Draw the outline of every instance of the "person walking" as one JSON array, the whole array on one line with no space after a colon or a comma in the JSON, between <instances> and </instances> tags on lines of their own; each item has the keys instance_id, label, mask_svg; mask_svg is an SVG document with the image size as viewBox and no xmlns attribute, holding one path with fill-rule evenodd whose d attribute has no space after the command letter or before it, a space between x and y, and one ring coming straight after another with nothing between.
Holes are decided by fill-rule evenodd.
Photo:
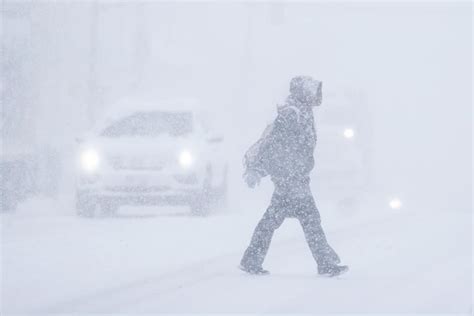
<instances>
[{"instance_id":1,"label":"person walking","mask_svg":"<svg viewBox=\"0 0 474 316\"><path fill-rule=\"evenodd\" d=\"M275 188L270 205L255 229L251 241L242 258L239 268L247 273L261 275L270 273L262 267L275 230L279 228L286 218L297 218L302 226L305 237L317 265L319 274L329 276L336 276L347 271L349 266L340 265L340 258L329 244L321 225L320 215L315 203L310 187L310 173L314 167L314 151L316 144L316 135L313 111L314 107L322 104L322 83L308 76L297 76L290 80L290 94L283 105L278 107L278 115L274 122L267 127L259 141L248 150L244 158L244 179L251 188L255 187L263 177L270 176Z\"/></svg>"}]
</instances>

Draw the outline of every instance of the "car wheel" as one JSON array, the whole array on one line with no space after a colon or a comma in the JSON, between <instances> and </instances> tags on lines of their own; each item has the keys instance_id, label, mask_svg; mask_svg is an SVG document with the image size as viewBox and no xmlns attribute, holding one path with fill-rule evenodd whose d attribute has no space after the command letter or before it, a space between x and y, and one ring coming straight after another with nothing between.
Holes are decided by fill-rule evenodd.
<instances>
[{"instance_id":1,"label":"car wheel","mask_svg":"<svg viewBox=\"0 0 474 316\"><path fill-rule=\"evenodd\" d=\"M115 216L118 210L119 206L118 204L112 201L108 200L103 200L105 201L101 201L100 205L101 215L106 217L110 217Z\"/></svg>"},{"instance_id":2,"label":"car wheel","mask_svg":"<svg viewBox=\"0 0 474 316\"><path fill-rule=\"evenodd\" d=\"M96 212L97 204L95 199L85 194L81 194L79 193L77 194L76 207L76 213L78 216L85 217L94 217Z\"/></svg>"},{"instance_id":3,"label":"car wheel","mask_svg":"<svg viewBox=\"0 0 474 316\"><path fill-rule=\"evenodd\" d=\"M210 194L209 190L204 189L204 190L195 196L191 202L190 206L191 212L192 215L197 216L208 216L211 210L211 203Z\"/></svg>"},{"instance_id":4,"label":"car wheel","mask_svg":"<svg viewBox=\"0 0 474 316\"><path fill-rule=\"evenodd\" d=\"M7 182L5 182L4 186L0 188L0 212L6 212L15 211L19 202L20 199L18 193L19 191L20 193L20 189L16 189L14 185L10 184Z\"/></svg>"},{"instance_id":5,"label":"car wheel","mask_svg":"<svg viewBox=\"0 0 474 316\"><path fill-rule=\"evenodd\" d=\"M17 207L18 202L15 198L14 196L10 195L7 193L5 193L4 196L2 196L0 203L0 212L6 212L15 211Z\"/></svg>"},{"instance_id":6,"label":"car wheel","mask_svg":"<svg viewBox=\"0 0 474 316\"><path fill-rule=\"evenodd\" d=\"M201 191L195 195L190 204L191 214L195 216L204 216L208 215L211 211L212 199L213 192L211 186L212 178L213 174L211 165L207 165L206 172L207 173Z\"/></svg>"},{"instance_id":7,"label":"car wheel","mask_svg":"<svg viewBox=\"0 0 474 316\"><path fill-rule=\"evenodd\" d=\"M209 201L210 207L212 211L220 212L221 213L226 211L228 191L227 168L226 168L223 174L220 184L216 186L209 189Z\"/></svg>"},{"instance_id":8,"label":"car wheel","mask_svg":"<svg viewBox=\"0 0 474 316\"><path fill-rule=\"evenodd\" d=\"M218 192L218 196L219 206L224 209L226 209L228 200L228 173L227 166L226 168L223 179L222 184L219 188Z\"/></svg>"}]
</instances>

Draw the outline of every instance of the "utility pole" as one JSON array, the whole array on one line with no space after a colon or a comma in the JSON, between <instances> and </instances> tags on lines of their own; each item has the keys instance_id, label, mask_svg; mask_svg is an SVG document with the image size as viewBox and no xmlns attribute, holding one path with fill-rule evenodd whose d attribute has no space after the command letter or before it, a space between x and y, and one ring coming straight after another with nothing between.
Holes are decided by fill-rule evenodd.
<instances>
[{"instance_id":1,"label":"utility pole","mask_svg":"<svg viewBox=\"0 0 474 316\"><path fill-rule=\"evenodd\" d=\"M91 18L89 39L90 41L89 60L89 72L88 85L89 95L87 107L87 124L89 128L94 122L97 111L97 107L100 105L99 101L98 73L97 68L99 36L99 5L98 0L94 0L91 4Z\"/></svg>"},{"instance_id":2,"label":"utility pole","mask_svg":"<svg viewBox=\"0 0 474 316\"><path fill-rule=\"evenodd\" d=\"M135 42L134 67L135 79L132 86L136 89L141 89L144 82L144 78L146 74L147 67L146 67L149 60L150 51L149 36L149 29L150 25L148 24L146 7L147 3L140 2L136 4L135 12L136 16Z\"/></svg>"}]
</instances>

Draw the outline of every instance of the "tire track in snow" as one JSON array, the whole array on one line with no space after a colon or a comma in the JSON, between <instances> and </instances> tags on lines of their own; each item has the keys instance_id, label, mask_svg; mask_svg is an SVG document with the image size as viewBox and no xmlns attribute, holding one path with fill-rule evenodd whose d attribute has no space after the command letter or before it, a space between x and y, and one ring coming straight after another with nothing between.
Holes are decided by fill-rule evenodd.
<instances>
[{"instance_id":1,"label":"tire track in snow","mask_svg":"<svg viewBox=\"0 0 474 316\"><path fill-rule=\"evenodd\" d=\"M156 276L152 276L114 287L108 288L75 298L57 303L37 310L38 313L66 313L74 312L97 313L116 312L128 307L137 305L144 301L153 300L159 301L162 297L171 296L184 288L188 288L204 282L208 282L214 279L227 276L243 273L237 270L237 266L243 250L233 251L223 255L211 258ZM353 230L357 230L366 226L371 226L375 223L385 222L391 220L392 216L360 223L347 227L327 231L332 235L331 240L337 240L343 237L339 233ZM271 246L282 251L287 247L286 254L300 252L305 245L294 246L294 243L302 241L297 236L274 244Z\"/></svg>"},{"instance_id":2,"label":"tire track in snow","mask_svg":"<svg viewBox=\"0 0 474 316\"><path fill-rule=\"evenodd\" d=\"M153 299L157 300L164 295L168 295L185 287L189 287L201 282L204 282L223 275L224 269L219 269L220 263L227 258L232 258L233 254L228 254L222 256L216 257L166 273L162 275L149 277L138 280L115 287L102 290L70 300L64 301L49 307L39 310L40 313L89 312L115 312L123 307L128 307L144 300Z\"/></svg>"}]
</instances>

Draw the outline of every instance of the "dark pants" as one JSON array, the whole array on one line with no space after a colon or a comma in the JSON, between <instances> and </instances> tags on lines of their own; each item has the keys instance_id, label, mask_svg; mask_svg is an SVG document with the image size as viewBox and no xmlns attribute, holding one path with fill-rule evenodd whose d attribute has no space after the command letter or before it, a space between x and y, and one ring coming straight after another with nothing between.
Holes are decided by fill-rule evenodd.
<instances>
[{"instance_id":1,"label":"dark pants","mask_svg":"<svg viewBox=\"0 0 474 316\"><path fill-rule=\"evenodd\" d=\"M255 229L251 242L244 254L240 264L247 267L257 268L261 267L269 248L274 231L281 226L286 217L295 217L299 220L304 232L306 240L314 258L319 266L325 266L339 263L340 261L338 256L328 243L321 225L320 215L312 196L301 198L293 198L274 194L270 205Z\"/></svg>"}]
</instances>

